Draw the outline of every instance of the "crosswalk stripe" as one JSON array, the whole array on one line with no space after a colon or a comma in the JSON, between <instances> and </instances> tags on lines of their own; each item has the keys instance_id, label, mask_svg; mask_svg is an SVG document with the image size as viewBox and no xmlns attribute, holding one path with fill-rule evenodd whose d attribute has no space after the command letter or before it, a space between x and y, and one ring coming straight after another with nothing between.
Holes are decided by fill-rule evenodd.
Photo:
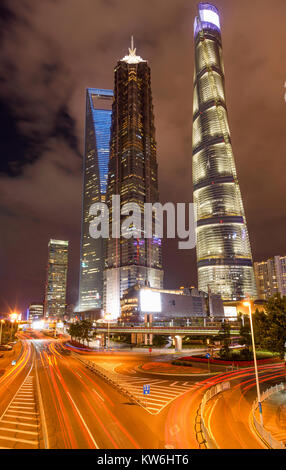
<instances>
[{"instance_id":1,"label":"crosswalk stripe","mask_svg":"<svg viewBox=\"0 0 286 470\"><path fill-rule=\"evenodd\" d=\"M24 443L35 445L38 445L38 441L32 440L20 439L11 437L3 436L0 435L0 440L5 440Z\"/></svg>"},{"instance_id":2,"label":"crosswalk stripe","mask_svg":"<svg viewBox=\"0 0 286 470\"><path fill-rule=\"evenodd\" d=\"M38 435L38 433L36 432L30 431L26 431L18 429L8 428L0 427L0 430L3 431L7 431L15 433L22 433L27 434Z\"/></svg>"}]
</instances>

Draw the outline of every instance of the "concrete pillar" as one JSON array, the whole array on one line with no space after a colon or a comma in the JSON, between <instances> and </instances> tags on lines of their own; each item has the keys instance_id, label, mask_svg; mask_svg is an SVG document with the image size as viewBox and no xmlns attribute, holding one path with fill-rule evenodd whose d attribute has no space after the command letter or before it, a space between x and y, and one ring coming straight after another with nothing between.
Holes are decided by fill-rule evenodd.
<instances>
[{"instance_id":1,"label":"concrete pillar","mask_svg":"<svg viewBox=\"0 0 286 470\"><path fill-rule=\"evenodd\" d=\"M179 352L182 351L182 337L180 336L175 336L175 351Z\"/></svg>"},{"instance_id":2,"label":"concrete pillar","mask_svg":"<svg viewBox=\"0 0 286 470\"><path fill-rule=\"evenodd\" d=\"M137 342L137 334L135 333L131 333L131 344L136 344Z\"/></svg>"},{"instance_id":3,"label":"concrete pillar","mask_svg":"<svg viewBox=\"0 0 286 470\"><path fill-rule=\"evenodd\" d=\"M143 342L143 335L142 333L138 333L137 336L137 344L142 344Z\"/></svg>"},{"instance_id":4,"label":"concrete pillar","mask_svg":"<svg viewBox=\"0 0 286 470\"><path fill-rule=\"evenodd\" d=\"M103 332L100 336L100 346L103 347L105 346L106 342L106 336Z\"/></svg>"},{"instance_id":5,"label":"concrete pillar","mask_svg":"<svg viewBox=\"0 0 286 470\"><path fill-rule=\"evenodd\" d=\"M204 325L205 328L207 326L206 321L207 323L207 319L205 318L203 319Z\"/></svg>"},{"instance_id":6,"label":"concrete pillar","mask_svg":"<svg viewBox=\"0 0 286 470\"><path fill-rule=\"evenodd\" d=\"M144 344L147 345L153 345L153 334L144 334Z\"/></svg>"}]
</instances>

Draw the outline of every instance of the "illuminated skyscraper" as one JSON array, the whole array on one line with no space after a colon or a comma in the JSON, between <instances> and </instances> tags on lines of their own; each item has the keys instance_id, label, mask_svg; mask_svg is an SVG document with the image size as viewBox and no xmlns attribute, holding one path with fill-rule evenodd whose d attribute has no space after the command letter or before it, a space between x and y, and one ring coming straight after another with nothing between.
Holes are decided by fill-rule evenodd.
<instances>
[{"instance_id":1,"label":"illuminated skyscraper","mask_svg":"<svg viewBox=\"0 0 286 470\"><path fill-rule=\"evenodd\" d=\"M111 117L111 112L113 97L113 91L111 90L88 88L86 92L86 113L85 136L85 148L83 172L83 195L82 218L81 249L80 272L79 301L79 305L77 310L82 311L102 307L103 291L104 247L104 238L95 239L90 236L89 229L90 223L94 216L89 216L89 211L92 204L98 202L104 202L106 194L108 171Z\"/></svg>"},{"instance_id":2,"label":"illuminated skyscraper","mask_svg":"<svg viewBox=\"0 0 286 470\"><path fill-rule=\"evenodd\" d=\"M154 118L152 100L150 69L146 61L136 54L132 39L131 47L128 55L118 62L115 71L114 98L112 117L110 157L107 198L107 202L111 210L111 196L120 195L121 205L129 203L137 203L143 213L145 203L154 203L159 201ZM140 238L114 238L110 237L107 241L105 266L104 309L115 318L120 314L120 298L125 290L136 284L146 284L158 288L162 287L163 277L161 254L161 240L155 237L145 239L142 233ZM120 215L120 227L127 216ZM131 233L136 227L132 226L127 229ZM111 213L110 209L110 235L111 233ZM143 223L141 219L141 228Z\"/></svg>"},{"instance_id":3,"label":"illuminated skyscraper","mask_svg":"<svg viewBox=\"0 0 286 470\"><path fill-rule=\"evenodd\" d=\"M66 297L67 276L68 260L68 249L69 241L57 240L50 239L48 246L48 257L47 274L45 291L44 312L45 318L50 317L50 318L59 319L63 318L65 313Z\"/></svg>"},{"instance_id":4,"label":"illuminated skyscraper","mask_svg":"<svg viewBox=\"0 0 286 470\"><path fill-rule=\"evenodd\" d=\"M213 293L221 294L224 299L231 300L238 300L246 296L255 297L256 291L251 250L242 199L238 182L229 129L225 93L224 67L223 63L221 34L218 10L212 5L208 3L200 3L198 7L199 11L194 23L195 57L193 112L193 171L194 201L197 205L197 247L198 281L199 289L207 293L209 287Z\"/></svg>"}]
</instances>

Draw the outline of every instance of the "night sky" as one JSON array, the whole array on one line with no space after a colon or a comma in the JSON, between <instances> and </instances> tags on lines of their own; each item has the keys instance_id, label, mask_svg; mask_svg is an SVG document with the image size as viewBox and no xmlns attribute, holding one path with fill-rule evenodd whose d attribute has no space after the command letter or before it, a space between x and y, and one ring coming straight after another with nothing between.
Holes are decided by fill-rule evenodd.
<instances>
[{"instance_id":1,"label":"night sky","mask_svg":"<svg viewBox=\"0 0 286 470\"><path fill-rule=\"evenodd\" d=\"M0 312L7 311L8 307L24 309L29 303L43 299L48 242L50 238L70 239L70 261L68 279L68 302L77 303L80 237L81 199L81 175L84 129L85 87L113 88L113 71L115 64L127 53L132 33L138 54L150 63L152 75L152 85L158 153L160 198L162 202L192 202L191 156L193 59L193 26L197 0L2 0L0 7L0 239ZM286 147L284 83L286 79L285 51L286 35L286 0L217 0L213 2L220 9L226 81L226 94L233 147L249 230L254 259L259 260L278 254L285 255L286 208L285 199L285 169ZM196 283L195 251L177 250L177 240L171 240L163 244L163 257L166 288Z\"/></svg>"}]
</instances>

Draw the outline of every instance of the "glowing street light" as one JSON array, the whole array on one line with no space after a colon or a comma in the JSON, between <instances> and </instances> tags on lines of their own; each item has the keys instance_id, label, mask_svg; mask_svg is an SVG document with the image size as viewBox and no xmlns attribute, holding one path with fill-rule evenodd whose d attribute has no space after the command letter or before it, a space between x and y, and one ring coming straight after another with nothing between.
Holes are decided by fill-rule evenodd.
<instances>
[{"instance_id":1,"label":"glowing street light","mask_svg":"<svg viewBox=\"0 0 286 470\"><path fill-rule=\"evenodd\" d=\"M108 326L108 351L110 348L110 321L112 317L112 315L107 313L108 314L105 314L104 318L107 322Z\"/></svg>"},{"instance_id":2,"label":"glowing street light","mask_svg":"<svg viewBox=\"0 0 286 470\"><path fill-rule=\"evenodd\" d=\"M5 322L2 318L0 322L1 323L0 336L0 346L2 343L2 333L3 323Z\"/></svg>"},{"instance_id":3,"label":"glowing street light","mask_svg":"<svg viewBox=\"0 0 286 470\"><path fill-rule=\"evenodd\" d=\"M14 312L9 315L10 317L11 322L13 323L18 320L18 316L20 316L15 312Z\"/></svg>"},{"instance_id":4,"label":"glowing street light","mask_svg":"<svg viewBox=\"0 0 286 470\"><path fill-rule=\"evenodd\" d=\"M252 321L251 302L249 301L244 301L243 304L244 306L248 307L249 311L250 322L251 330L252 343L254 360L255 373L256 381L257 393L259 410L260 420L261 425L263 426L263 421L262 408L260 392L259 380L258 373L256 355L255 343L254 338L253 322Z\"/></svg>"}]
</instances>

